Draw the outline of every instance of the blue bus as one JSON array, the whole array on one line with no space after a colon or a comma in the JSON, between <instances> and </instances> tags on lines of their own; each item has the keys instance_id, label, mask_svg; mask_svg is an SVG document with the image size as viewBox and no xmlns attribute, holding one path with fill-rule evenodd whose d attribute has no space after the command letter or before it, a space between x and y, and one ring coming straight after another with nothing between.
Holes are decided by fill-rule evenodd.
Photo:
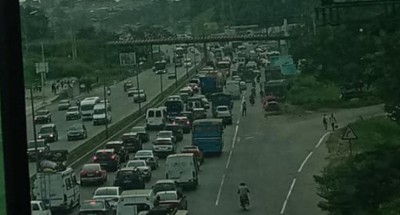
<instances>
[{"instance_id":1,"label":"blue bus","mask_svg":"<svg viewBox=\"0 0 400 215\"><path fill-rule=\"evenodd\" d=\"M195 120L192 125L192 145L198 146L201 151L206 154L218 154L218 155L222 154L223 149L224 145L223 134L224 127L222 119L201 119L199 120Z\"/></svg>"}]
</instances>

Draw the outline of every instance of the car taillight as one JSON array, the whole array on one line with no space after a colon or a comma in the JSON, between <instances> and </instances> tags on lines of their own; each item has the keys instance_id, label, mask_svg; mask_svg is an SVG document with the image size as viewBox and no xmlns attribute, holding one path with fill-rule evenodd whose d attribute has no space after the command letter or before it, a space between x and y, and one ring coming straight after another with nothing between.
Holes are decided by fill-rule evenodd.
<instances>
[{"instance_id":1,"label":"car taillight","mask_svg":"<svg viewBox=\"0 0 400 215\"><path fill-rule=\"evenodd\" d=\"M110 158L114 160L116 159L116 155L114 155Z\"/></svg>"},{"instance_id":2,"label":"car taillight","mask_svg":"<svg viewBox=\"0 0 400 215\"><path fill-rule=\"evenodd\" d=\"M96 156L94 156L93 159L95 161L99 158Z\"/></svg>"},{"instance_id":3,"label":"car taillight","mask_svg":"<svg viewBox=\"0 0 400 215\"><path fill-rule=\"evenodd\" d=\"M190 122L188 121L187 120L187 124L190 125Z\"/></svg>"},{"instance_id":4,"label":"car taillight","mask_svg":"<svg viewBox=\"0 0 400 215\"><path fill-rule=\"evenodd\" d=\"M87 173L87 171L83 170L79 173L82 175L86 175Z\"/></svg>"}]
</instances>

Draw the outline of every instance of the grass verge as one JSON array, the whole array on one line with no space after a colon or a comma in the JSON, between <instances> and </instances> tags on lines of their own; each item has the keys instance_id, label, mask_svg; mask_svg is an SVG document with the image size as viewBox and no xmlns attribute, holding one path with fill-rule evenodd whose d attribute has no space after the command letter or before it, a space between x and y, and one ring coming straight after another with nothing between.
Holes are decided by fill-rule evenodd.
<instances>
[{"instance_id":1,"label":"grass verge","mask_svg":"<svg viewBox=\"0 0 400 215\"><path fill-rule=\"evenodd\" d=\"M373 151L378 147L385 144L400 145L400 126L396 123L382 116L383 117L377 117L365 120L361 119L350 125L352 127L358 138L357 140L353 140L352 143L353 154L354 154L366 151ZM348 141L340 140L345 128L343 128L334 133L335 134L330 135L326 142L328 148L330 164L334 165L349 156L349 145Z\"/></svg>"},{"instance_id":2,"label":"grass verge","mask_svg":"<svg viewBox=\"0 0 400 215\"><path fill-rule=\"evenodd\" d=\"M291 88L288 93L287 100L288 103L302 109L314 111L323 108L355 108L373 105L383 103L378 97L373 94L364 97L359 99L345 100L340 99L340 88L333 83L322 83L318 82L314 76L306 75L301 75L293 79L293 84Z\"/></svg>"}]
</instances>

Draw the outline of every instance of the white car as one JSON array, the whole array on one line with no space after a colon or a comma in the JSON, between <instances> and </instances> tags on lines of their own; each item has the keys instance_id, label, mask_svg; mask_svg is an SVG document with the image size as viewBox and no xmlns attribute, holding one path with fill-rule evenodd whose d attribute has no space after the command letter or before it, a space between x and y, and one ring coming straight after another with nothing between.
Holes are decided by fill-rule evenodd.
<instances>
[{"instance_id":1,"label":"white car","mask_svg":"<svg viewBox=\"0 0 400 215\"><path fill-rule=\"evenodd\" d=\"M170 138L157 138L153 143L153 152L158 156L162 156L166 157L171 154L175 154L176 153L176 149L175 144L174 144L172 139Z\"/></svg>"},{"instance_id":2,"label":"white car","mask_svg":"<svg viewBox=\"0 0 400 215\"><path fill-rule=\"evenodd\" d=\"M66 113L65 116L67 121L70 120L75 119L79 119L81 118L81 114L80 110L78 106L73 106L68 108Z\"/></svg>"},{"instance_id":3,"label":"white car","mask_svg":"<svg viewBox=\"0 0 400 215\"><path fill-rule=\"evenodd\" d=\"M126 167L132 167L136 168L142 173L143 177L146 181L150 181L152 176L151 167L147 165L146 161L142 160L130 160L126 165Z\"/></svg>"},{"instance_id":4,"label":"white car","mask_svg":"<svg viewBox=\"0 0 400 215\"><path fill-rule=\"evenodd\" d=\"M217 106L216 111L216 117L222 119L224 124L232 124L232 114L231 114L229 109L228 106Z\"/></svg>"},{"instance_id":5,"label":"white car","mask_svg":"<svg viewBox=\"0 0 400 215\"><path fill-rule=\"evenodd\" d=\"M157 169L159 165L158 164L158 157L154 155L153 151L151 150L138 150L135 155L134 160L142 160L146 161L146 164L151 167L152 170Z\"/></svg>"},{"instance_id":6,"label":"white car","mask_svg":"<svg viewBox=\"0 0 400 215\"><path fill-rule=\"evenodd\" d=\"M50 215L52 214L49 208L47 208L45 204L41 201L31 201L31 209L32 215Z\"/></svg>"},{"instance_id":7,"label":"white car","mask_svg":"<svg viewBox=\"0 0 400 215\"><path fill-rule=\"evenodd\" d=\"M157 139L160 138L171 138L172 142L175 143L177 142L176 137L174 136L172 131L162 130L164 131L159 131L159 133L157 135Z\"/></svg>"},{"instance_id":8,"label":"white car","mask_svg":"<svg viewBox=\"0 0 400 215\"><path fill-rule=\"evenodd\" d=\"M116 186L112 186L108 187L100 187L96 189L93 195L92 199L99 199L108 201L109 204L115 208L116 208L119 198L122 192L121 188Z\"/></svg>"}]
</instances>

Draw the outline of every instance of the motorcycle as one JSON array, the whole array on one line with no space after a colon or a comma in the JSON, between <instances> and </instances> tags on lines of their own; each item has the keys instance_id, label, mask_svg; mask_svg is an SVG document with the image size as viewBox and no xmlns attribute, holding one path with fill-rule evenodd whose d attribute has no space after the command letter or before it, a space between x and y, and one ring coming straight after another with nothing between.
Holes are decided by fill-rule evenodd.
<instances>
[{"instance_id":1,"label":"motorcycle","mask_svg":"<svg viewBox=\"0 0 400 215\"><path fill-rule=\"evenodd\" d=\"M249 203L249 199L247 195L242 195L244 196L240 196L240 204L244 211L245 210L246 212L248 205L249 207L250 201Z\"/></svg>"}]
</instances>

